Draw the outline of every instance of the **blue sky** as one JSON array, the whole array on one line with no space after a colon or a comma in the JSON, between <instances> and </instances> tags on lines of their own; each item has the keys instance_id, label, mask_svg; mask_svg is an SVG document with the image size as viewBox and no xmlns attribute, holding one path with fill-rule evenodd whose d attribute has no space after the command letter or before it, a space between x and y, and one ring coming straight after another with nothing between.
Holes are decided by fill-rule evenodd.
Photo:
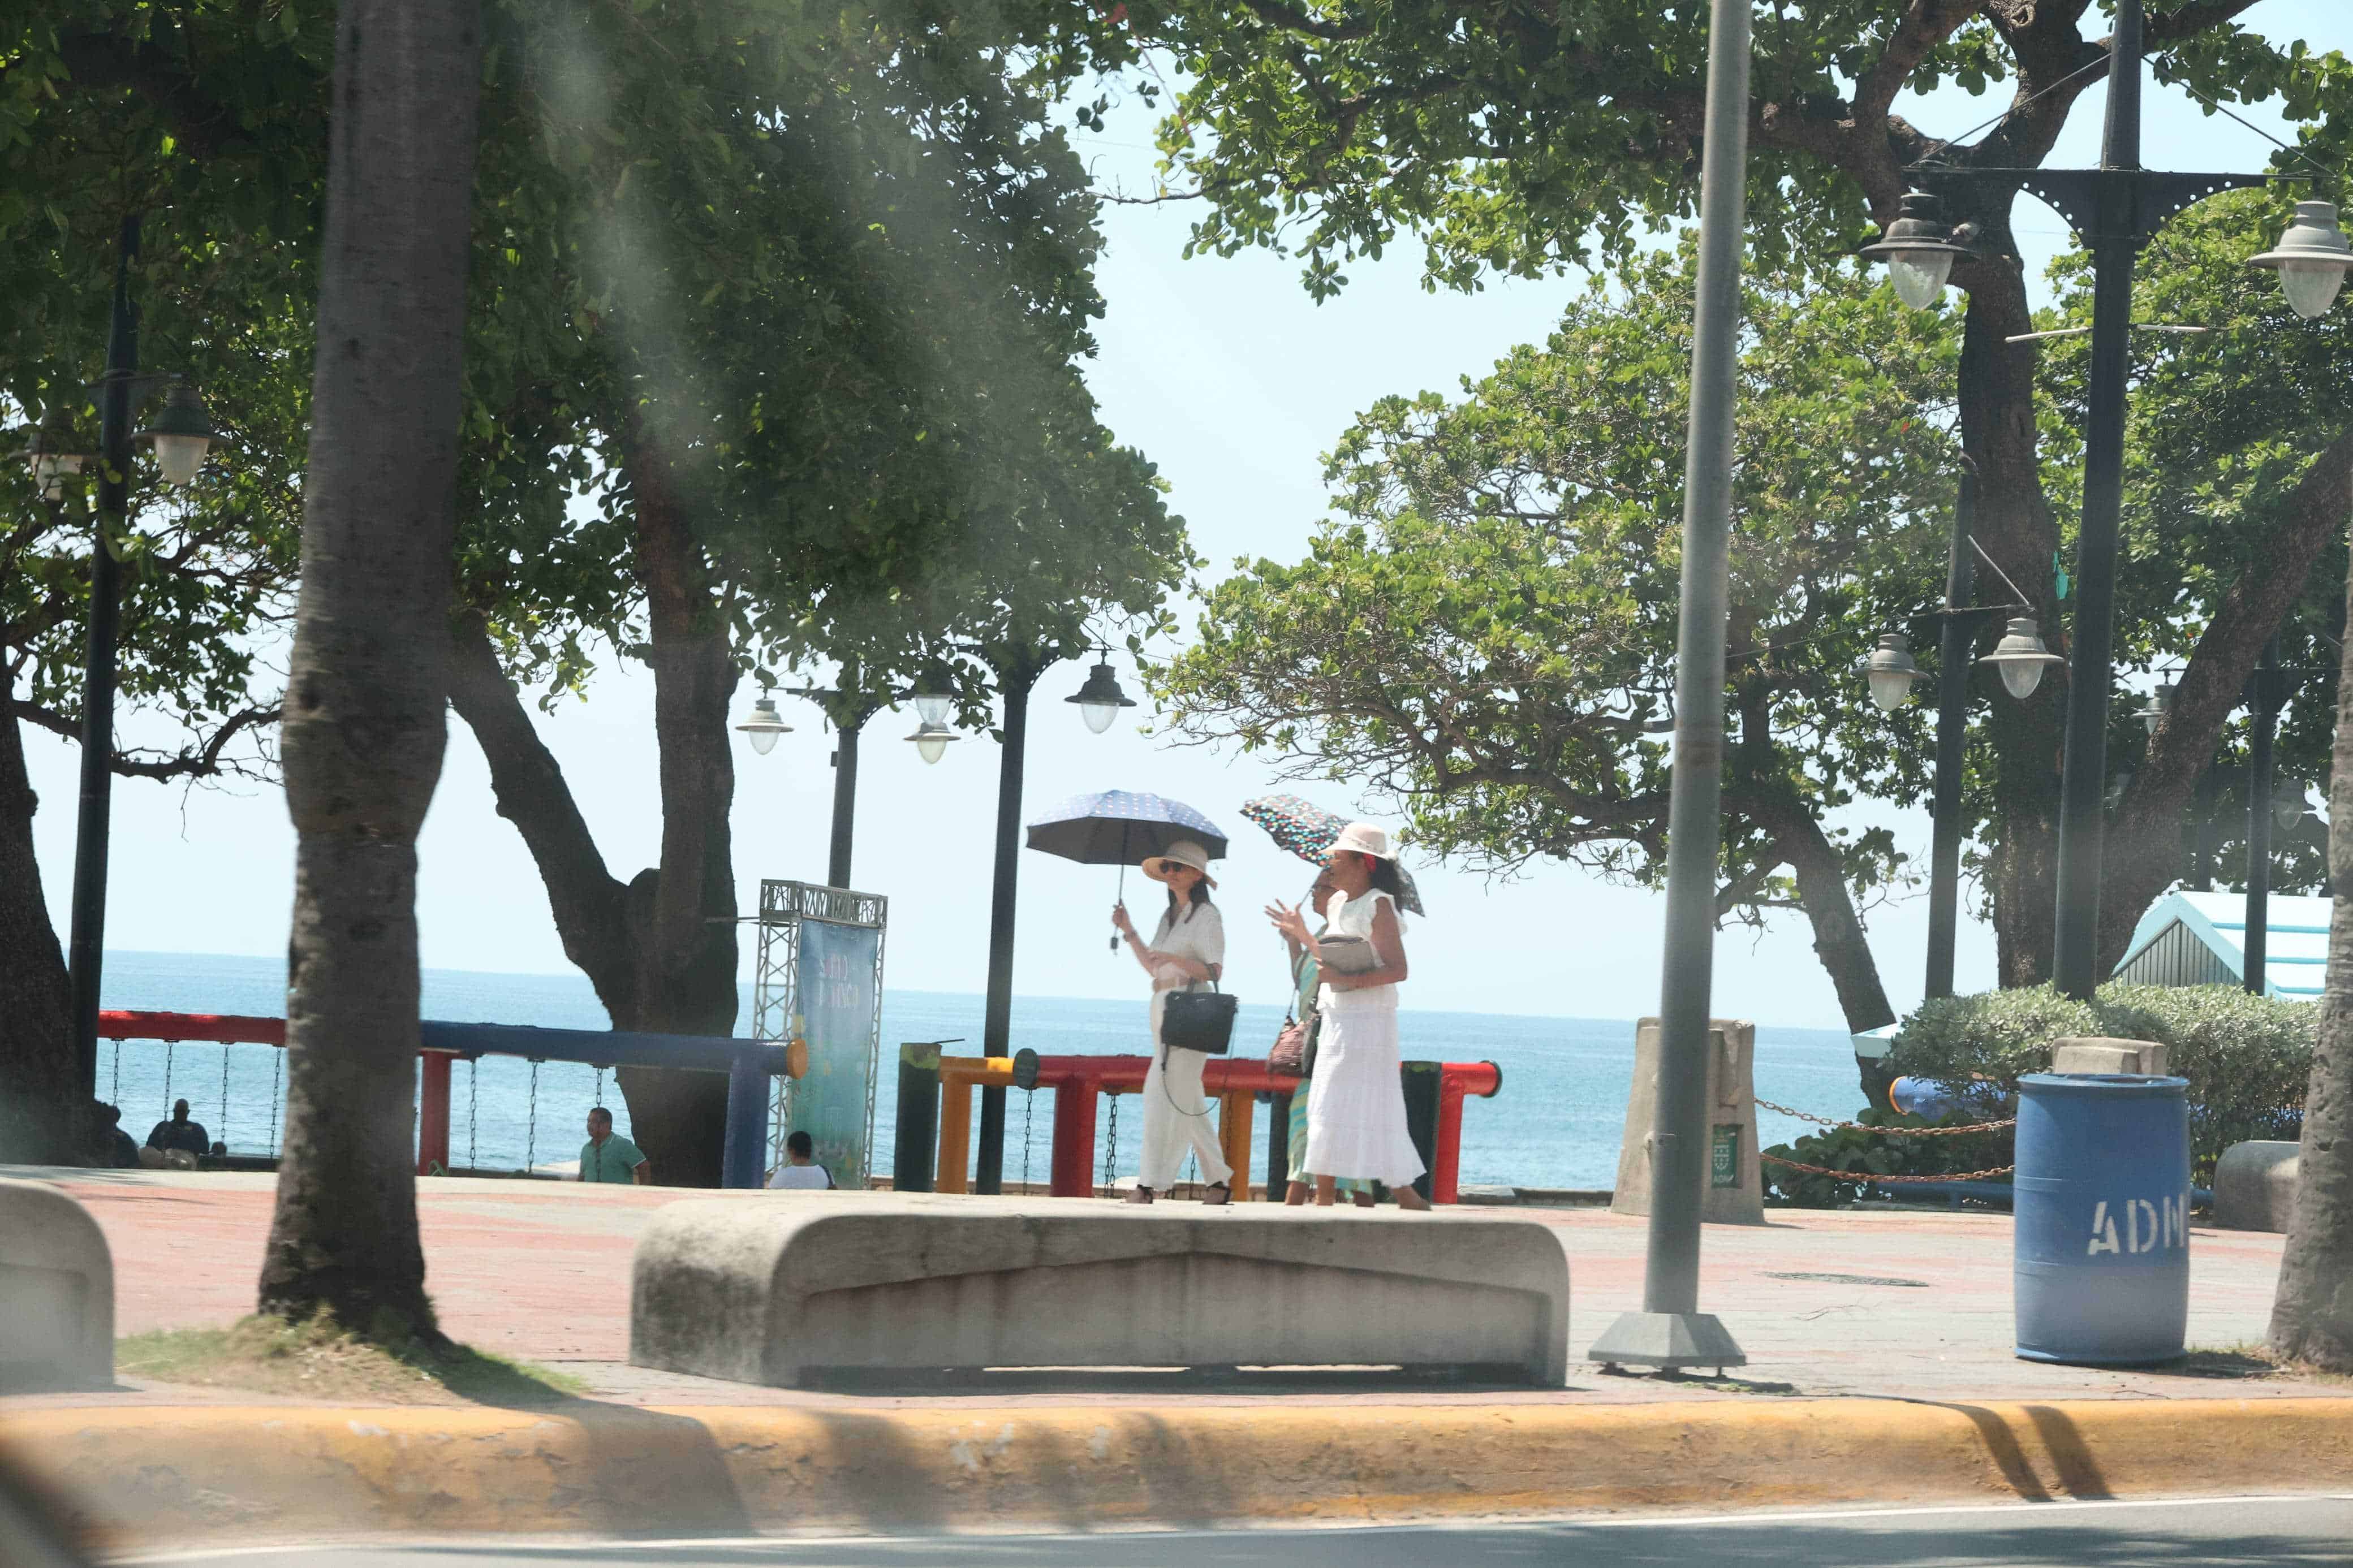
<instances>
[{"instance_id":1,"label":"blue sky","mask_svg":"<svg viewBox=\"0 0 2353 1568\"><path fill-rule=\"evenodd\" d=\"M1519 343L1542 339L1578 280L1496 284L1475 295L1424 294L1414 244L1351 268L1346 293L1319 307L1298 287L1296 263L1263 254L1183 260L1183 207L1107 209L1101 354L1089 372L1111 428L1158 462L1199 551L1221 574L1240 554L1296 557L1325 508L1319 461L1360 409L1383 394L1452 388ZM1630 1018L1658 1007L1661 900L1556 865L1506 885L1439 867L1416 867L1431 914L1413 926L1410 1006ZM984 982L997 747L985 736L956 744L933 767L902 742L913 715L881 715L862 747L857 885L892 897L889 977L899 987L976 992ZM109 946L270 956L283 952L291 888L292 833L275 789L195 790L117 781ZM1045 677L1033 709L1026 805L1033 811L1082 790L1140 788L1186 800L1229 829L1236 854L1219 868L1233 990L1265 1000L1282 990L1282 952L1255 913L1270 897L1296 897L1308 874L1239 816L1240 802L1275 786L1256 760L1164 746L1128 723L1094 737L1063 701L1086 674L1076 663ZM452 719L448 765L421 842L420 919L425 963L435 967L525 973L567 972L538 877L512 826L494 814L484 764L464 725ZM659 837L649 678L617 666L542 725L616 874L625 879L653 859ZM750 908L762 876L823 879L831 785L829 743L812 708L787 700L786 718L800 727L764 758L739 752L734 830L742 902ZM1140 995L1142 974L1104 948L1113 873L1024 854L1016 986L1022 994ZM1797 916L1763 935L1728 931L1717 943L1715 1011L1781 1025L1840 1027L1839 1008ZM2270 144L2152 84L2144 159L2154 167L2261 169ZM75 800L72 747L26 731L41 812L36 830L54 920L66 921ZM1898 1007L1918 1001L1926 909L1917 900L1871 915L1873 945ZM2353 14L2297 0L2263 0L2243 20L2268 36L2353 50ZM1145 189L1151 161L1145 117L1114 118L1096 164L1099 180ZM1952 134L1985 120L2000 103L1952 92L1905 109L1923 125ZM2053 163L2095 162L2101 93L2080 104ZM1992 936L1972 923L1961 937L1958 980L1965 990L1993 983ZM2038 263L2067 242L2058 218L2028 206L2019 226ZM1930 827L1923 808L1881 815L1925 860ZM1351 808L1345 790L1325 787L1325 805Z\"/></svg>"}]
</instances>

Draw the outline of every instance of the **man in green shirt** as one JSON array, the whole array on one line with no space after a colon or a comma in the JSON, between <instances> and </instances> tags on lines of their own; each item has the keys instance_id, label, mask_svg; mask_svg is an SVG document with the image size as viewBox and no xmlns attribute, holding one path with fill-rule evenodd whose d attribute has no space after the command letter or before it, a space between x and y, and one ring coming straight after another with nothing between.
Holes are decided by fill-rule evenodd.
<instances>
[{"instance_id":1,"label":"man in green shirt","mask_svg":"<svg viewBox=\"0 0 2353 1568\"><path fill-rule=\"evenodd\" d=\"M614 1132L610 1110L598 1105L588 1111L586 1125L588 1139L581 1150L578 1180L585 1183L597 1183L649 1184L650 1178L650 1164L645 1154L628 1139Z\"/></svg>"}]
</instances>

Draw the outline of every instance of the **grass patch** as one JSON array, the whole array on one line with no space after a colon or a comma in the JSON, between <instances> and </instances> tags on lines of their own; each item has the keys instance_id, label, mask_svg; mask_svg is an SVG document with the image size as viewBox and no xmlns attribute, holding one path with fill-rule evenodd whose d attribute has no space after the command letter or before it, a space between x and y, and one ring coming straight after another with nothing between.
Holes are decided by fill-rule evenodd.
<instances>
[{"instance_id":1,"label":"grass patch","mask_svg":"<svg viewBox=\"0 0 2353 1568\"><path fill-rule=\"evenodd\" d=\"M116 1346L117 1372L174 1384L239 1389L338 1402L413 1405L543 1405L583 1394L586 1386L579 1378L454 1344L437 1347L416 1340L391 1349L353 1334L324 1313L304 1323L255 1315L227 1328L160 1331L122 1338Z\"/></svg>"}]
</instances>

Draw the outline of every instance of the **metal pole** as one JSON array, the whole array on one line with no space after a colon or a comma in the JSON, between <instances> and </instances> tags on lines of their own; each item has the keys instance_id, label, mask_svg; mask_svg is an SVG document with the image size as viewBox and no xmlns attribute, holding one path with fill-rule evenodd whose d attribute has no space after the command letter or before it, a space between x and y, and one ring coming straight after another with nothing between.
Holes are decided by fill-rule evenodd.
<instances>
[{"instance_id":1,"label":"metal pole","mask_svg":"<svg viewBox=\"0 0 2353 1568\"><path fill-rule=\"evenodd\" d=\"M851 865L860 734L867 715L862 711L839 722L834 758L835 778L828 879L829 887L845 889L850 887Z\"/></svg>"},{"instance_id":2,"label":"metal pole","mask_svg":"<svg viewBox=\"0 0 2353 1568\"><path fill-rule=\"evenodd\" d=\"M140 218L132 214L121 225L106 374L101 392L101 470L99 488L100 513L92 551L83 704L79 808L69 938L69 976L78 1082L84 1093L95 1099L108 869L119 604L119 566L107 540L127 525L133 381L137 372L137 315L130 293L130 267L140 247Z\"/></svg>"},{"instance_id":3,"label":"metal pole","mask_svg":"<svg viewBox=\"0 0 2353 1568\"><path fill-rule=\"evenodd\" d=\"M1713 0L1683 534L1662 1006L1643 1312L1622 1315L1590 1350L1590 1360L1662 1367L1743 1364L1745 1357L1716 1319L1697 1312L1700 1213L1706 1163L1706 1087L1723 750L1730 511L1738 344L1750 50L1750 0Z\"/></svg>"},{"instance_id":4,"label":"metal pole","mask_svg":"<svg viewBox=\"0 0 2353 1568\"><path fill-rule=\"evenodd\" d=\"M2073 626L2059 837L2053 980L2064 994L2088 1001L2096 986L2100 884L2105 822L2106 729L2112 672L2114 596L2122 488L2129 329L2135 261L2140 241L2137 213L2115 209L2131 204L2134 193L2119 186L2105 192L2099 236L2094 242L2094 300L2084 500L2077 568L2078 600ZM2103 168L2139 168L2143 18L2141 0L2119 0L2112 39Z\"/></svg>"},{"instance_id":5,"label":"metal pole","mask_svg":"<svg viewBox=\"0 0 2353 1568\"><path fill-rule=\"evenodd\" d=\"M1022 664L999 670L1005 705L983 1053L987 1057L1009 1056L1009 1027L1027 711L1036 671ZM1007 1091L1002 1086L981 1089L975 1190L987 1195L1001 1192Z\"/></svg>"},{"instance_id":6,"label":"metal pole","mask_svg":"<svg viewBox=\"0 0 2353 1568\"><path fill-rule=\"evenodd\" d=\"M2252 681L2249 784L2247 794L2246 861L2242 985L2249 994L2262 996L2267 990L2268 892L2270 877L2274 744L2284 685L2279 668L2279 643L2276 636L2266 643Z\"/></svg>"},{"instance_id":7,"label":"metal pole","mask_svg":"<svg viewBox=\"0 0 2353 1568\"><path fill-rule=\"evenodd\" d=\"M1932 999L1954 995L1959 860L1963 837L1961 813L1970 662L1978 621L1964 613L1973 591L1973 561L1970 542L1976 495L1975 469L1965 458L1949 532L1947 574L1940 642L1934 818L1926 996Z\"/></svg>"}]
</instances>

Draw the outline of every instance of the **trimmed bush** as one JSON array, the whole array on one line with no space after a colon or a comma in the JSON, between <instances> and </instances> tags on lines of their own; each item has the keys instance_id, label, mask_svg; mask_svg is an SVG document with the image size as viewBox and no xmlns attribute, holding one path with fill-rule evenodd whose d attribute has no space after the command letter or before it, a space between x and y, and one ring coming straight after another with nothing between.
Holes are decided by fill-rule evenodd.
<instances>
[{"instance_id":1,"label":"trimmed bush","mask_svg":"<svg viewBox=\"0 0 2353 1568\"><path fill-rule=\"evenodd\" d=\"M2294 1139L2300 1134L2304 1098L2316 1047L2318 1005L2253 996L2234 986L2167 987L2110 984L2090 1005L2070 1001L2048 986L1929 1001L1904 1023L1888 1063L1892 1072L1939 1081L1983 1110L2014 1090L2019 1075L2049 1069L2051 1042L2073 1035L2151 1040L2169 1047L2173 1072L2189 1079L2193 1173L2206 1182L2224 1148L2246 1139Z\"/></svg>"}]
</instances>

